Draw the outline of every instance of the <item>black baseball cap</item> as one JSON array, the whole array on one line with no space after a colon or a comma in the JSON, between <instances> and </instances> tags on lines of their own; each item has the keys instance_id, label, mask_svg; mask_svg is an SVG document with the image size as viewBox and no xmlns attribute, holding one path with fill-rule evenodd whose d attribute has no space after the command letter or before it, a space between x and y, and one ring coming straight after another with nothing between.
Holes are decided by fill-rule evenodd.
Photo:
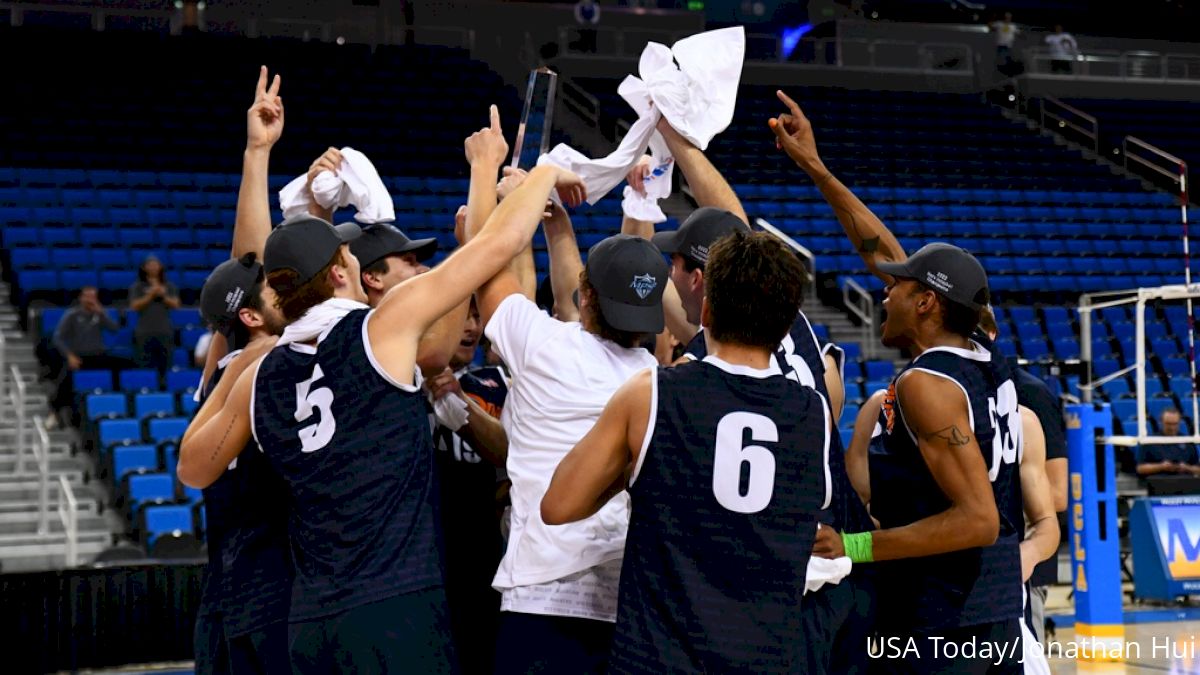
<instances>
[{"instance_id":1,"label":"black baseball cap","mask_svg":"<svg viewBox=\"0 0 1200 675\"><path fill-rule=\"evenodd\" d=\"M660 251L648 240L623 234L606 238L589 249L585 268L589 284L596 290L601 314L610 325L618 330L639 333L660 333L664 327L662 296L669 277L669 268Z\"/></svg>"},{"instance_id":2,"label":"black baseball cap","mask_svg":"<svg viewBox=\"0 0 1200 675\"><path fill-rule=\"evenodd\" d=\"M351 251L359 261L361 267L365 269L386 256L413 252L419 262L431 257L438 250L438 241L433 238L412 240L391 223L378 223L363 227L361 236L350 244Z\"/></svg>"},{"instance_id":3,"label":"black baseball cap","mask_svg":"<svg viewBox=\"0 0 1200 675\"><path fill-rule=\"evenodd\" d=\"M249 253L238 259L230 259L220 264L212 271L201 289L199 307L202 319L217 332L226 333L236 324L238 311L246 305L248 297L256 283L263 278L263 266L257 262L255 253Z\"/></svg>"},{"instance_id":4,"label":"black baseball cap","mask_svg":"<svg viewBox=\"0 0 1200 675\"><path fill-rule=\"evenodd\" d=\"M264 268L267 275L282 269L291 269L300 276L300 284L309 281L328 264L340 246L354 240L363 233L357 223L349 222L334 226L322 219L309 215L302 215L286 221L273 230L267 239L264 252Z\"/></svg>"},{"instance_id":5,"label":"black baseball cap","mask_svg":"<svg viewBox=\"0 0 1200 675\"><path fill-rule=\"evenodd\" d=\"M749 226L731 212L713 207L702 207L693 212L683 223L678 230L660 232L653 235L652 241L663 254L678 254L701 266L706 264L710 247L720 238L736 231L750 232Z\"/></svg>"},{"instance_id":6,"label":"black baseball cap","mask_svg":"<svg viewBox=\"0 0 1200 675\"><path fill-rule=\"evenodd\" d=\"M876 268L881 272L896 277L912 279L923 283L939 294L954 302L974 310L980 310L989 300L987 275L983 267L973 255L960 247L945 243L931 243L921 248L904 262L892 263L879 263Z\"/></svg>"}]
</instances>

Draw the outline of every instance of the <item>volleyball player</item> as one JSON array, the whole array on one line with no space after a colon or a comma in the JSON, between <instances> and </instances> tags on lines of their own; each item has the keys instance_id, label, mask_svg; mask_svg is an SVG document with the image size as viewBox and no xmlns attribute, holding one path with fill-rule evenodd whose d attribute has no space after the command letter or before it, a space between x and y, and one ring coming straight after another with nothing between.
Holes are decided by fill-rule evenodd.
<instances>
[{"instance_id":1,"label":"volleyball player","mask_svg":"<svg viewBox=\"0 0 1200 675\"><path fill-rule=\"evenodd\" d=\"M431 439L416 361L419 340L430 325L457 306L528 244L549 191L556 187L573 204L582 200L582 183L571 173L548 167L536 169L522 187L497 208L478 235L437 268L394 287L373 311L365 306L357 261L347 247L358 226L338 226L307 216L288 221L273 231L266 244L266 272L285 318L293 321L276 348L233 382L224 378L186 433L183 445L207 449L204 462L182 479L201 488L211 482L253 434L274 469L284 477L290 493L289 535L296 571L289 617L292 665L298 673L343 670L450 672L456 667L448 631L434 502ZM496 161L477 143L466 144L471 163Z\"/></svg>"},{"instance_id":2,"label":"volleyball player","mask_svg":"<svg viewBox=\"0 0 1200 675\"><path fill-rule=\"evenodd\" d=\"M784 376L772 354L798 313L806 273L795 255L769 234L736 232L713 245L705 268L708 278L701 317L710 350L705 358L669 369L641 370L614 395L595 425L561 462L541 503L542 521L553 525L589 518L627 486L633 511L621 574L619 612L608 672L826 672L827 664L813 662L805 623L796 608L800 604L819 511L829 502L830 411L823 395Z\"/></svg>"},{"instance_id":3,"label":"volleyball player","mask_svg":"<svg viewBox=\"0 0 1200 675\"><path fill-rule=\"evenodd\" d=\"M818 153L809 121L790 97L778 92L789 113L768 121L780 147L814 180L869 269L887 284L882 340L885 345L907 350L913 360L893 379L882 405L885 415L881 451L871 455L871 511L883 528L869 533L844 533L847 554L857 562L879 561L878 622L884 636L913 639L918 654L906 651L896 660L875 662L886 672L1020 672L1020 651L1014 648L998 666L981 659L950 662L933 637L956 643L974 640L1016 645L1020 641L1021 591L1020 522L1013 522L1013 512L1020 513L1020 484L1016 464L1022 429L1014 385L1006 362L977 329L982 308L990 301L986 273L975 257L959 247L935 242L908 257L891 232L825 167Z\"/></svg>"}]
</instances>

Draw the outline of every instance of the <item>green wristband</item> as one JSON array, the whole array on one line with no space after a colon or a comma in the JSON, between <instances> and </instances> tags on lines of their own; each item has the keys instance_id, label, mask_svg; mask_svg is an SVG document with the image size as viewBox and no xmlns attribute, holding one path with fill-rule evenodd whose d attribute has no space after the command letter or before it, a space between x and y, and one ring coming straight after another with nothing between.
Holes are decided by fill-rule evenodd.
<instances>
[{"instance_id":1,"label":"green wristband","mask_svg":"<svg viewBox=\"0 0 1200 675\"><path fill-rule=\"evenodd\" d=\"M842 533L841 535L846 556L850 558L853 563L873 562L873 540L871 531L861 533Z\"/></svg>"}]
</instances>

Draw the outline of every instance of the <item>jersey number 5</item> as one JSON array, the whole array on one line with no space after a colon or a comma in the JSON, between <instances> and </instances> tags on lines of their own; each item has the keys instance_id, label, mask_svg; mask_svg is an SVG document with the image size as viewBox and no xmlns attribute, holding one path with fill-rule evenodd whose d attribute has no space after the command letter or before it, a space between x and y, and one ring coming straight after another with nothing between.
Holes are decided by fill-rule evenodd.
<instances>
[{"instance_id":1,"label":"jersey number 5","mask_svg":"<svg viewBox=\"0 0 1200 675\"><path fill-rule=\"evenodd\" d=\"M300 428L298 434L302 444L301 452L309 453L322 449L331 441L336 429L336 422L332 414L331 407L333 400L333 392L327 387L312 388L313 383L323 378L324 374L319 364L315 365L311 378L296 384L297 408L294 415L297 422L303 422L313 416L314 408L319 412L319 421Z\"/></svg>"},{"instance_id":2,"label":"jersey number 5","mask_svg":"<svg viewBox=\"0 0 1200 675\"><path fill-rule=\"evenodd\" d=\"M1016 388L1012 380L1006 380L997 392L998 398L988 398L989 412L994 432L991 464L989 470L989 479L994 482L998 476L1001 465L1018 463L1023 445L1023 432Z\"/></svg>"},{"instance_id":3,"label":"jersey number 5","mask_svg":"<svg viewBox=\"0 0 1200 675\"><path fill-rule=\"evenodd\" d=\"M713 472L713 492L719 504L728 510L748 514L756 513L767 507L772 497L775 478L776 460L768 449L759 445L743 445L745 431L750 430L750 441L778 443L778 431L774 422L765 416L746 412L734 412L724 416L717 425ZM742 465L748 465L747 490L742 492Z\"/></svg>"}]
</instances>

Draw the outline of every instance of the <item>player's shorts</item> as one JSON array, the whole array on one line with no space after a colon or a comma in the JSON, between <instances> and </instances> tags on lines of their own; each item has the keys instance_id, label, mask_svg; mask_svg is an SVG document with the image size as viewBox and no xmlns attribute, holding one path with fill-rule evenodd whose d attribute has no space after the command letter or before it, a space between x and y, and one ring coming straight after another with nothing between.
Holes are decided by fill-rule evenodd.
<instances>
[{"instance_id":1,"label":"player's shorts","mask_svg":"<svg viewBox=\"0 0 1200 675\"><path fill-rule=\"evenodd\" d=\"M197 616L194 631L194 638L195 671L196 675L229 675L229 663L224 633L220 613L203 613Z\"/></svg>"},{"instance_id":2,"label":"player's shorts","mask_svg":"<svg viewBox=\"0 0 1200 675\"><path fill-rule=\"evenodd\" d=\"M347 610L331 617L289 624L290 655L293 672L302 674L353 673L458 673L458 668L452 645L444 589L440 588L403 594Z\"/></svg>"},{"instance_id":3,"label":"player's shorts","mask_svg":"<svg viewBox=\"0 0 1200 675\"><path fill-rule=\"evenodd\" d=\"M853 609L854 599L852 585L848 578L839 583L832 585L826 585L814 592L804 594L801 601L801 615L805 639L804 649L805 661L803 672L815 675L838 672L832 669L834 646L837 635Z\"/></svg>"},{"instance_id":4,"label":"player's shorts","mask_svg":"<svg viewBox=\"0 0 1200 675\"><path fill-rule=\"evenodd\" d=\"M233 675L290 675L292 668L289 652L288 625L285 621L279 621L259 630L236 637L226 637L226 647L229 663L229 672Z\"/></svg>"},{"instance_id":5,"label":"player's shorts","mask_svg":"<svg viewBox=\"0 0 1200 675\"><path fill-rule=\"evenodd\" d=\"M577 618L531 614L505 611L501 613L495 660L495 674L500 675L521 675L537 673L548 675L567 673L575 675L605 673L607 666L615 625L611 622Z\"/></svg>"}]
</instances>

